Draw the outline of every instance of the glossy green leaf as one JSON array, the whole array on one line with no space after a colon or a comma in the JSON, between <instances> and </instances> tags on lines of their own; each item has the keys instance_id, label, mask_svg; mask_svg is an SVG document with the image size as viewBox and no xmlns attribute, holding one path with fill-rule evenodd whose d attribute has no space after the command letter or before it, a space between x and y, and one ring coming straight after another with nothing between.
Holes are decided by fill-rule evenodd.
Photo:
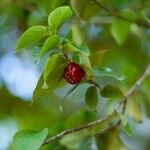
<instances>
[{"instance_id":1,"label":"glossy green leaf","mask_svg":"<svg viewBox=\"0 0 150 150\"><path fill-rule=\"evenodd\" d=\"M119 99L123 97L124 96L121 90L117 87L113 85L106 85L105 87L100 90L100 92L101 96L112 99Z\"/></svg>"},{"instance_id":2,"label":"glossy green leaf","mask_svg":"<svg viewBox=\"0 0 150 150\"><path fill-rule=\"evenodd\" d=\"M52 11L48 17L48 23L51 29L56 31L60 25L70 17L71 17L73 13L69 6L61 6L63 7L59 7Z\"/></svg>"},{"instance_id":3,"label":"glossy green leaf","mask_svg":"<svg viewBox=\"0 0 150 150\"><path fill-rule=\"evenodd\" d=\"M124 115L120 114L120 118L123 126L123 129L128 136L132 136L134 134L133 130L127 120Z\"/></svg>"},{"instance_id":4,"label":"glossy green leaf","mask_svg":"<svg viewBox=\"0 0 150 150\"><path fill-rule=\"evenodd\" d=\"M112 77L120 81L121 81L125 80L125 76L121 74L119 74L119 73L114 71L110 68L106 67L102 67L96 68L98 67L94 67L93 66L92 71L95 77L96 76L106 77L104 76L108 77Z\"/></svg>"},{"instance_id":5,"label":"glossy green leaf","mask_svg":"<svg viewBox=\"0 0 150 150\"><path fill-rule=\"evenodd\" d=\"M40 51L39 56L40 57L42 57L44 54L45 53L50 49L52 48L56 48L60 43L60 37L58 35L54 35L50 37L45 41L45 42L43 46Z\"/></svg>"},{"instance_id":6,"label":"glossy green leaf","mask_svg":"<svg viewBox=\"0 0 150 150\"><path fill-rule=\"evenodd\" d=\"M53 70L57 69L60 65L65 63L65 59L63 58L62 54L58 53L57 54L53 54L53 55L49 57L50 58L46 61L44 69L44 81L46 81L48 76Z\"/></svg>"},{"instance_id":7,"label":"glossy green leaf","mask_svg":"<svg viewBox=\"0 0 150 150\"><path fill-rule=\"evenodd\" d=\"M25 31L19 39L16 46L16 51L18 51L22 48L24 48L40 40L48 34L48 31L46 27L39 25L35 26L33 26L29 28L29 29Z\"/></svg>"},{"instance_id":8,"label":"glossy green leaf","mask_svg":"<svg viewBox=\"0 0 150 150\"><path fill-rule=\"evenodd\" d=\"M13 139L12 149L15 150L39 150L42 145L42 143L43 143L45 139L48 134L49 130L46 128L44 129L40 132L37 132L29 130L25 130L17 132L14 136Z\"/></svg>"},{"instance_id":9,"label":"glossy green leaf","mask_svg":"<svg viewBox=\"0 0 150 150\"><path fill-rule=\"evenodd\" d=\"M107 50L106 50L98 50L100 51L93 52L91 56L90 54L90 58L89 56L91 63L91 65L94 66L99 66L102 60L102 58L106 51L107 53Z\"/></svg>"},{"instance_id":10,"label":"glossy green leaf","mask_svg":"<svg viewBox=\"0 0 150 150\"><path fill-rule=\"evenodd\" d=\"M97 90L95 86L90 86L87 90L85 96L85 101L88 106L94 110L96 110L97 105L98 101L98 95Z\"/></svg>"}]
</instances>

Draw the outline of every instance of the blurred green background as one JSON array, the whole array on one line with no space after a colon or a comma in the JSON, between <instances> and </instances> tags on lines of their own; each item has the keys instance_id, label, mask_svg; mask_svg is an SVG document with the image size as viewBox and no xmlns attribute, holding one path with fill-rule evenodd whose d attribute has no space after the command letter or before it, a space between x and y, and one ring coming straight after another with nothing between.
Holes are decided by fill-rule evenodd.
<instances>
[{"instance_id":1,"label":"blurred green background","mask_svg":"<svg viewBox=\"0 0 150 150\"><path fill-rule=\"evenodd\" d=\"M0 3L0 150L9 150L14 133L22 129L31 129L37 131L41 130L47 126L50 130L50 136L69 128L76 127L82 124L96 119L104 115L105 111L105 105L110 105L103 102L103 98L100 98L97 114L88 108L84 101L84 96L87 85L81 85L72 93L67 97L63 112L59 111L59 106L64 96L70 88L70 86L55 90L54 92L44 97L31 106L32 93L40 76L40 75L46 57L37 66L34 60L36 53L37 46L25 50L19 53L14 53L14 49L17 41L21 34L30 26L40 24L47 25L47 16L52 10L60 6L67 5L71 5L77 17L73 17L72 22L76 35L75 43L79 44L82 43L90 48L93 53L98 50L108 49L107 53L104 55L101 66L109 67L117 72L125 75L126 80L121 83L110 78L109 80L97 79L98 84L105 84L109 81L114 83L120 87L123 91L125 93L129 88L139 77L143 72L150 60L150 28L139 27L135 24L131 24L127 37L122 44L118 45L111 34L111 24L113 17L103 10L92 4L87 0L41 0L1 0ZM105 150L122 150L126 149L131 150L150 150L150 95L150 78L147 78L131 99L139 103L138 107L134 104L130 104L131 108L127 108L127 114L134 117L129 119L134 129L135 134L131 137L126 136L123 132L106 134L102 137L96 137L96 139L91 139L90 137L84 138L84 132L79 133L76 137L71 136L64 138L59 141L53 142L43 147L42 149L62 150L69 149L88 149L83 146L88 144L92 141L93 148L88 150L96 150L100 149ZM119 13L124 10L128 10L132 11L134 15L150 23L150 0L102 0L101 2L109 8ZM65 32L70 24L66 22L61 28L61 33ZM134 119L139 119L144 121L139 124ZM126 30L123 26L120 30Z\"/></svg>"}]
</instances>

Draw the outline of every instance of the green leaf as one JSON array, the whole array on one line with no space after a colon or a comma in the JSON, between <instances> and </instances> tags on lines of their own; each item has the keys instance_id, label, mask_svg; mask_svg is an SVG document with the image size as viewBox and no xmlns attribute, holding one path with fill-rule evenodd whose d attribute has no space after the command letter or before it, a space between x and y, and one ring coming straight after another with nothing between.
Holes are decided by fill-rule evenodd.
<instances>
[{"instance_id":1,"label":"green leaf","mask_svg":"<svg viewBox=\"0 0 150 150\"><path fill-rule=\"evenodd\" d=\"M71 94L75 89L76 91L76 89L79 85L80 84L75 84L77 85L72 86L66 94L63 99L63 100L66 99L67 96Z\"/></svg>"},{"instance_id":2,"label":"green leaf","mask_svg":"<svg viewBox=\"0 0 150 150\"><path fill-rule=\"evenodd\" d=\"M120 118L123 126L123 128L125 132L128 136L132 136L134 134L133 130L127 120L124 115L120 114Z\"/></svg>"},{"instance_id":3,"label":"green leaf","mask_svg":"<svg viewBox=\"0 0 150 150\"><path fill-rule=\"evenodd\" d=\"M44 81L43 73L40 77L40 79L39 79L35 89L34 90L32 98L32 103L39 99L48 92L50 91L48 89L44 89L43 87Z\"/></svg>"},{"instance_id":4,"label":"green leaf","mask_svg":"<svg viewBox=\"0 0 150 150\"><path fill-rule=\"evenodd\" d=\"M43 143L45 139L48 134L49 130L47 128L43 129L41 132L37 132L29 130L25 130L17 132L14 136L13 139L12 149L15 150L40 150L38 149L42 146L42 142Z\"/></svg>"},{"instance_id":5,"label":"green leaf","mask_svg":"<svg viewBox=\"0 0 150 150\"><path fill-rule=\"evenodd\" d=\"M48 17L48 23L51 29L55 31L56 31L61 24L70 17L71 17L73 13L69 6L64 6L56 8L54 11L52 11Z\"/></svg>"},{"instance_id":6,"label":"green leaf","mask_svg":"<svg viewBox=\"0 0 150 150\"><path fill-rule=\"evenodd\" d=\"M91 64L88 56L83 53L79 52L81 53L79 53L80 63L83 67L86 73L86 75L90 77L92 75L91 70Z\"/></svg>"},{"instance_id":7,"label":"green leaf","mask_svg":"<svg viewBox=\"0 0 150 150\"><path fill-rule=\"evenodd\" d=\"M56 54L54 54L51 56L49 58L46 62L44 69L44 81L46 81L49 74L54 70L58 68L58 66L65 63L65 59L63 58L62 54L58 53Z\"/></svg>"},{"instance_id":8,"label":"green leaf","mask_svg":"<svg viewBox=\"0 0 150 150\"><path fill-rule=\"evenodd\" d=\"M106 67L102 67L96 68L98 67L94 67L93 66L92 71L95 76L99 76L103 77L107 76L105 77L112 77L120 81L121 81L125 80L125 76L121 74L119 74L119 73L114 71L110 68Z\"/></svg>"},{"instance_id":9,"label":"green leaf","mask_svg":"<svg viewBox=\"0 0 150 150\"><path fill-rule=\"evenodd\" d=\"M52 48L56 48L60 43L60 37L58 35L54 35L50 37L45 41L45 42L43 46L40 51L39 56L40 57L42 57L44 54L45 53L50 49Z\"/></svg>"},{"instance_id":10,"label":"green leaf","mask_svg":"<svg viewBox=\"0 0 150 150\"><path fill-rule=\"evenodd\" d=\"M94 110L96 110L97 105L98 101L98 95L97 90L95 86L90 86L87 90L85 96L85 101L88 106Z\"/></svg>"},{"instance_id":11,"label":"green leaf","mask_svg":"<svg viewBox=\"0 0 150 150\"><path fill-rule=\"evenodd\" d=\"M124 96L121 90L117 87L113 85L107 85L102 89L100 91L101 96L108 98L117 99L119 99L123 97Z\"/></svg>"},{"instance_id":12,"label":"green leaf","mask_svg":"<svg viewBox=\"0 0 150 150\"><path fill-rule=\"evenodd\" d=\"M94 66L99 66L102 60L102 58L106 51L107 53L107 50L106 50L98 50L100 51L93 52L92 55L91 54L89 58L90 58L91 65Z\"/></svg>"},{"instance_id":13,"label":"green leaf","mask_svg":"<svg viewBox=\"0 0 150 150\"><path fill-rule=\"evenodd\" d=\"M50 91L51 91L58 87L58 86L60 82L63 78L63 73L65 66L65 64L62 64L58 66L51 71L52 72L48 74L46 81L45 81L48 86Z\"/></svg>"},{"instance_id":14,"label":"green leaf","mask_svg":"<svg viewBox=\"0 0 150 150\"><path fill-rule=\"evenodd\" d=\"M46 27L39 25L35 26L33 26L31 27L23 33L23 34L19 39L16 46L16 51L19 51L19 49L24 48L40 40L48 34L48 31Z\"/></svg>"},{"instance_id":15,"label":"green leaf","mask_svg":"<svg viewBox=\"0 0 150 150\"><path fill-rule=\"evenodd\" d=\"M91 64L89 59L88 56L83 53L79 53L80 60L81 64L82 65L87 68L91 68Z\"/></svg>"}]
</instances>

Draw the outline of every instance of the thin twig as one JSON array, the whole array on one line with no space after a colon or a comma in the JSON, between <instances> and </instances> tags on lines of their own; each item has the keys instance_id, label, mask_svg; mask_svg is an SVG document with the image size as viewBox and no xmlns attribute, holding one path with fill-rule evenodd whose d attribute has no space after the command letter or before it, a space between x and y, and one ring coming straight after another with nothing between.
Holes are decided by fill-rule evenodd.
<instances>
[{"instance_id":1,"label":"thin twig","mask_svg":"<svg viewBox=\"0 0 150 150\"><path fill-rule=\"evenodd\" d=\"M81 131L81 130L89 128L99 124L101 124L105 122L115 114L116 114L117 111L122 105L124 110L123 112L124 114L126 104L129 98L142 83L146 78L146 77L150 75L150 64L149 64L145 71L141 76L133 85L127 92L125 96L119 103L114 110L112 110L109 114L98 120L88 123L77 128L74 128L63 131L60 133L49 138L44 141L43 145L47 144L53 141L61 138L65 136L66 135L76 132ZM105 129L100 132L104 132L102 133L109 131L114 128L114 127L109 127ZM117 126L120 124L120 123L119 119L115 127Z\"/></svg>"},{"instance_id":2,"label":"thin twig","mask_svg":"<svg viewBox=\"0 0 150 150\"><path fill-rule=\"evenodd\" d=\"M138 25L139 26L145 27L146 28L150 28L150 23L147 22L143 20L133 20L129 18L127 18L121 15L114 11L109 9L105 6L99 1L95 0L90 0L92 1L99 7L104 10L109 14L112 16L116 17L120 19L130 23L134 23Z\"/></svg>"}]
</instances>

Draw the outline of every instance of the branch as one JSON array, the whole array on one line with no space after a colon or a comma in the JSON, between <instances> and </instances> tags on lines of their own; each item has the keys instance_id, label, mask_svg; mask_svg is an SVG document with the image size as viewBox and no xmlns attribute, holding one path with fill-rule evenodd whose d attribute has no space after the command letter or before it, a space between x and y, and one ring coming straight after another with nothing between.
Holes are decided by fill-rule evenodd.
<instances>
[{"instance_id":1,"label":"branch","mask_svg":"<svg viewBox=\"0 0 150 150\"><path fill-rule=\"evenodd\" d=\"M120 19L130 23L134 23L138 25L139 26L145 27L146 28L150 28L150 23L147 22L143 20L133 20L120 15L116 12L111 10L106 7L100 2L96 0L90 0L92 1L99 7L108 13L112 16L116 17Z\"/></svg>"},{"instance_id":2,"label":"branch","mask_svg":"<svg viewBox=\"0 0 150 150\"><path fill-rule=\"evenodd\" d=\"M149 64L146 69L144 73L142 75L132 86L127 92L124 98L121 100L119 106L118 104L118 108L123 104L122 110L122 114L126 113L125 112L127 102L129 98L135 91L142 83L145 79L146 77L150 75L150 64ZM102 135L103 134L108 133L108 132L113 130L121 124L121 120L119 119L115 125L107 127L108 128L105 128L97 133L96 136Z\"/></svg>"},{"instance_id":3,"label":"branch","mask_svg":"<svg viewBox=\"0 0 150 150\"><path fill-rule=\"evenodd\" d=\"M112 115L116 113L116 110L114 110L106 116L101 119L97 120L81 126L77 128L70 129L63 131L60 133L54 136L49 138L44 141L43 145L46 144L50 143L50 142L58 139L63 137L64 136L78 131L92 127L98 124L100 124L108 120Z\"/></svg>"},{"instance_id":4,"label":"branch","mask_svg":"<svg viewBox=\"0 0 150 150\"><path fill-rule=\"evenodd\" d=\"M124 114L126 104L129 98L136 90L142 83L146 78L147 77L150 75L150 63L145 70L145 71L141 76L132 86L127 92L125 96L118 104L115 109L110 112L109 114L98 120L88 123L77 128L74 128L63 131L60 133L49 138L44 141L43 145L47 144L53 141L61 138L65 136L66 135L76 132L81 131L81 130L89 128L99 124L101 124L105 122L111 117L115 114L117 113L118 107L119 109L122 105L123 107L123 112ZM114 129L114 126L101 130L103 131L98 132L100 133L98 134L103 133L113 130L111 129ZM119 119L115 127L119 125L120 123Z\"/></svg>"}]
</instances>

